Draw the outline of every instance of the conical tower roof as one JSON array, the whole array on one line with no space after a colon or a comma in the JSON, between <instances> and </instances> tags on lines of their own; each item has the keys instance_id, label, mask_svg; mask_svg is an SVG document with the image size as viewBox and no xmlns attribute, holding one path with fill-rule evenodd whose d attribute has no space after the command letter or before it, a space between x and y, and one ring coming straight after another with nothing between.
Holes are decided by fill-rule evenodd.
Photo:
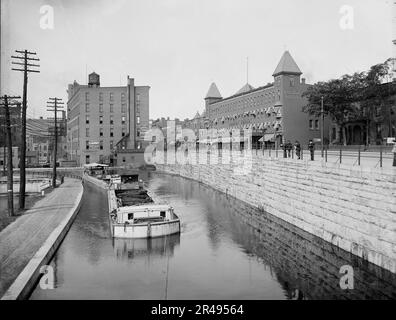
<instances>
[{"instance_id":1,"label":"conical tower roof","mask_svg":"<svg viewBox=\"0 0 396 320\"><path fill-rule=\"evenodd\" d=\"M248 83L247 83L235 94L239 94L243 93L248 92L255 89L255 88Z\"/></svg>"},{"instance_id":2,"label":"conical tower roof","mask_svg":"<svg viewBox=\"0 0 396 320\"><path fill-rule=\"evenodd\" d=\"M292 74L301 75L302 73L301 71L294 60L289 52L290 51L285 51L272 76L276 76L280 74Z\"/></svg>"},{"instance_id":3,"label":"conical tower roof","mask_svg":"<svg viewBox=\"0 0 396 320\"><path fill-rule=\"evenodd\" d=\"M210 86L210 87L205 98L205 99L210 98L222 98L222 97L215 83L213 82Z\"/></svg>"}]
</instances>

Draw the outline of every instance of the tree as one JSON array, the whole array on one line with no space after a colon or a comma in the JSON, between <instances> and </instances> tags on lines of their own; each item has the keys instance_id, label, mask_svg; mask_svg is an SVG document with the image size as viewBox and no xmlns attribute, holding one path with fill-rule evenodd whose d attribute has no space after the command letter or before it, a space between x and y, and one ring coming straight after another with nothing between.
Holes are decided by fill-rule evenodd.
<instances>
[{"instance_id":1,"label":"tree","mask_svg":"<svg viewBox=\"0 0 396 320\"><path fill-rule=\"evenodd\" d=\"M391 58L382 63L372 66L368 72L357 72L351 75L344 75L338 79L334 79L324 82L319 82L311 86L301 95L307 99L308 103L303 107L303 111L315 116L320 116L321 112L321 97L323 97L324 103L324 113L332 119L338 126L340 130L340 143L347 143L345 126L349 121L358 120L365 120L369 121L372 117L372 110L375 105L388 105L393 103L390 97L396 93L396 86L391 83L385 86L383 83L392 77L392 64L395 60Z\"/></svg>"},{"instance_id":2,"label":"tree","mask_svg":"<svg viewBox=\"0 0 396 320\"><path fill-rule=\"evenodd\" d=\"M346 143L346 138L345 125L351 118L359 114L359 109L354 102L356 101L358 94L363 82L362 79L364 77L363 73L355 73L353 76L345 75L338 79L333 79L326 82L319 82L309 87L306 92L303 93L303 97L307 97L308 104L303 107L303 111L315 116L321 116L321 99L323 96L324 106L324 113L332 119L340 128L340 137L342 137L342 142Z\"/></svg>"}]
</instances>

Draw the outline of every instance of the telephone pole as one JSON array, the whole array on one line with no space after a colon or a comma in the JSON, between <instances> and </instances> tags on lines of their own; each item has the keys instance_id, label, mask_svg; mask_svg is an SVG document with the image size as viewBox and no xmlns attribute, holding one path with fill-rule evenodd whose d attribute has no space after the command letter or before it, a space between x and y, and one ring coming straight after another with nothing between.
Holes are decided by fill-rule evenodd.
<instances>
[{"instance_id":1,"label":"telephone pole","mask_svg":"<svg viewBox=\"0 0 396 320\"><path fill-rule=\"evenodd\" d=\"M7 182L8 189L7 187L8 205L8 212L9 216L14 216L13 195L13 175L12 152L12 143L11 128L10 111L9 107L12 105L17 105L20 103L10 100L16 99L20 99L20 97L14 96L9 96L5 95L0 98L2 101L0 104L2 106L5 108L6 132L7 150Z\"/></svg>"},{"instance_id":2,"label":"telephone pole","mask_svg":"<svg viewBox=\"0 0 396 320\"><path fill-rule=\"evenodd\" d=\"M31 61L39 61L39 59L30 56L37 54L35 52L31 52L27 50L15 50L15 52L20 55L10 57L18 60L12 62L12 64L23 66L19 68L11 68L15 71L19 71L24 73L23 91L22 106L22 120L21 141L20 164L20 178L19 201L19 205L20 209L24 209L25 205L25 197L26 175L25 166L26 168L26 121L27 99L27 92L28 72L34 72L39 73L39 70L31 69L40 65L29 63Z\"/></svg>"},{"instance_id":3,"label":"telephone pole","mask_svg":"<svg viewBox=\"0 0 396 320\"><path fill-rule=\"evenodd\" d=\"M324 156L324 101L323 101L324 99L322 95L321 100L321 153L322 159Z\"/></svg>"},{"instance_id":4,"label":"telephone pole","mask_svg":"<svg viewBox=\"0 0 396 320\"><path fill-rule=\"evenodd\" d=\"M47 106L52 109L47 109L47 111L55 112L54 113L54 144L53 151L54 149L53 162L53 171L52 182L53 188L56 188L56 170L57 150L58 131L57 128L57 113L59 108L63 108L63 104L62 99L55 97L53 98L49 98L49 101L47 101Z\"/></svg>"}]
</instances>

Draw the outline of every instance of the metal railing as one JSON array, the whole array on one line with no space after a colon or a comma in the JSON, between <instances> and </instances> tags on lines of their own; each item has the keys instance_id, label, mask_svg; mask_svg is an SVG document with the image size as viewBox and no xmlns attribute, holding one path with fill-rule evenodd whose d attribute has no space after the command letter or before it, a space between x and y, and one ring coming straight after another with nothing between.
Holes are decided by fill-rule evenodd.
<instances>
[{"instance_id":1,"label":"metal railing","mask_svg":"<svg viewBox=\"0 0 396 320\"><path fill-rule=\"evenodd\" d=\"M300 150L298 151L294 145L291 149L281 149L275 146L264 146L261 144L253 144L251 150L253 155L271 158L289 158L294 160L317 161L322 161L331 163L355 166L362 166L374 168L387 168L394 167L396 162L394 159L396 155L391 150L389 147L378 146L371 148L364 148L361 146L329 146L325 146L323 150L317 144L312 151L308 145L300 145ZM217 149L212 147L211 149L207 149L208 154L215 152L220 156L224 153L222 148ZM247 151L243 148L238 148L240 153ZM237 151L235 147L233 147L232 151Z\"/></svg>"}]
</instances>

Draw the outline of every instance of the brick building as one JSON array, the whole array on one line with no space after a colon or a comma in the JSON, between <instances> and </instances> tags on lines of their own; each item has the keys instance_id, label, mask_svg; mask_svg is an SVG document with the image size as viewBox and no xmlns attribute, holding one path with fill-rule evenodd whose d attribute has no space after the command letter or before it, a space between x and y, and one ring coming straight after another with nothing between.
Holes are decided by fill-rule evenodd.
<instances>
[{"instance_id":1,"label":"brick building","mask_svg":"<svg viewBox=\"0 0 396 320\"><path fill-rule=\"evenodd\" d=\"M31 167L47 165L51 164L53 160L54 140L54 118L50 118L44 119L41 117L37 119L31 118L27 118L26 143L26 164ZM57 148L57 162L63 159L67 159L66 126L66 111L60 111L57 120L58 135Z\"/></svg>"},{"instance_id":2,"label":"brick building","mask_svg":"<svg viewBox=\"0 0 396 320\"><path fill-rule=\"evenodd\" d=\"M274 82L255 88L247 83L237 92L230 96L223 98L215 83L211 84L205 99L205 119L198 122L205 127L221 129L251 129L253 135L252 140L253 144L264 141L266 145L277 145L288 140L292 142L297 140L305 144L311 139L319 139L321 135L321 123L320 119L303 112L302 108L306 103L306 99L301 97L302 93L306 90L309 85L305 83L305 79L301 77L302 73L290 54L287 50L281 58L273 73ZM324 129L325 141L328 141L328 121L326 120Z\"/></svg>"},{"instance_id":3,"label":"brick building","mask_svg":"<svg viewBox=\"0 0 396 320\"><path fill-rule=\"evenodd\" d=\"M142 164L144 147L144 135L149 127L149 86L135 86L134 79L128 77L126 86L110 87L101 87L98 73L90 73L88 85L80 85L76 81L68 86L68 101L67 105L68 113L68 128L67 133L68 151L70 160L76 160L78 165L96 162L114 165L133 165Z\"/></svg>"}]
</instances>

